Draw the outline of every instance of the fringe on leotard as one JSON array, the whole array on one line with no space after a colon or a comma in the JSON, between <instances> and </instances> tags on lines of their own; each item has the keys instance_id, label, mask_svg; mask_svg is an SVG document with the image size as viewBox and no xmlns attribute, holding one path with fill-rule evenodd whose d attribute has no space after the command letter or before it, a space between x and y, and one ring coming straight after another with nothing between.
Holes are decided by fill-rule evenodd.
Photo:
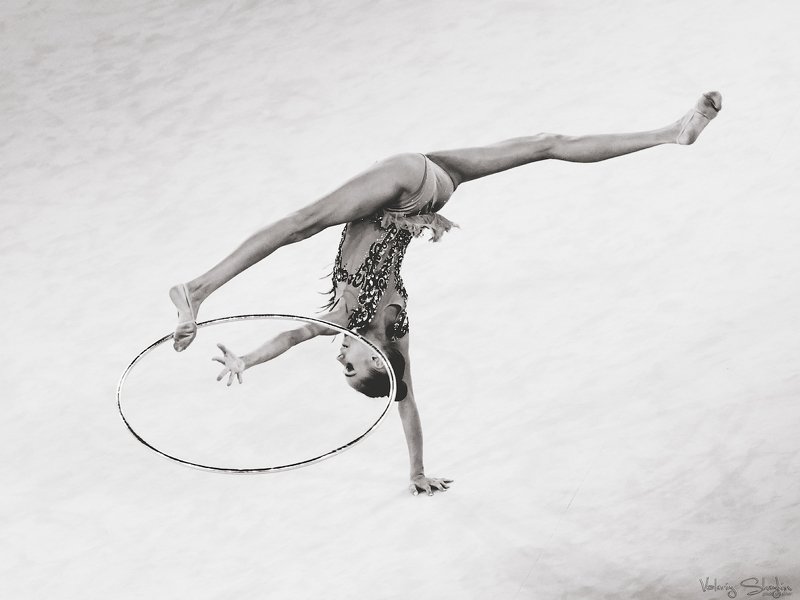
<instances>
[{"instance_id":1,"label":"fringe on leotard","mask_svg":"<svg viewBox=\"0 0 800 600\"><path fill-rule=\"evenodd\" d=\"M399 213L384 211L381 221L381 227L385 228L392 224L396 225L400 229L406 229L415 237L420 237L426 229L431 232L430 242L438 242L444 234L454 228L458 228L459 226L445 217L437 213L422 214L416 215L406 215Z\"/></svg>"}]
</instances>

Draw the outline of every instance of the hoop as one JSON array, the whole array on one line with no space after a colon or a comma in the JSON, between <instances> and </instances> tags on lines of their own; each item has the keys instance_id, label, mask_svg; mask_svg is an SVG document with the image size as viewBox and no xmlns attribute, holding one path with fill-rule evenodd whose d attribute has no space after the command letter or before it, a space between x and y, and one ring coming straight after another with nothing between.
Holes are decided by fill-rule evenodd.
<instances>
[{"instance_id":1,"label":"hoop","mask_svg":"<svg viewBox=\"0 0 800 600\"><path fill-rule=\"evenodd\" d=\"M396 377L384 352L363 336L340 326L317 318L287 314L274 314L267 313L224 317L197 323L198 329L210 325L225 322L265 319L281 319L320 324L356 338L368 346L380 356L386 366L389 379L389 393L386 405L377 419L366 431L350 442L327 452L309 459L288 464L255 468L243 468L223 467L200 464L171 455L155 447L135 431L126 418L122 405L122 389L128 375L136 364L153 349L173 338L173 332L152 343L138 354L124 371L118 383L116 392L118 411L125 425L135 439L151 450L168 459L184 465L204 470L231 473L269 473L290 470L314 464L348 450L361 441L375 429L386 416L397 391Z\"/></svg>"}]
</instances>

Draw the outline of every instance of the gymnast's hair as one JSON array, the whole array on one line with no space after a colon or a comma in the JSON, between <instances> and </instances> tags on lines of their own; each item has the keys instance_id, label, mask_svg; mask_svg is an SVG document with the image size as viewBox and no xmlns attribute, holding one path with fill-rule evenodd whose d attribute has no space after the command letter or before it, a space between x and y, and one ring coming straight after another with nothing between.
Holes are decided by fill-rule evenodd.
<instances>
[{"instance_id":1,"label":"gymnast's hair","mask_svg":"<svg viewBox=\"0 0 800 600\"><path fill-rule=\"evenodd\" d=\"M363 394L369 397L374 398L388 396L390 392L390 381L388 372L374 368L370 368L368 374L357 384L356 389ZM397 383L397 390L396 401L404 400L407 394L407 386L402 379L405 369L406 364L403 355L397 348L390 344L384 351L389 361Z\"/></svg>"}]
</instances>

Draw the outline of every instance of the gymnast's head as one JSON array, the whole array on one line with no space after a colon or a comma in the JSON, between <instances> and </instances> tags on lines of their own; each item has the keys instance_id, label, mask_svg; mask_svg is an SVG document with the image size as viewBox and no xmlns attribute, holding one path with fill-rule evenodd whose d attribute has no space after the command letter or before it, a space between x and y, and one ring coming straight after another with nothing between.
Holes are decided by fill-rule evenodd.
<instances>
[{"instance_id":1,"label":"gymnast's head","mask_svg":"<svg viewBox=\"0 0 800 600\"><path fill-rule=\"evenodd\" d=\"M343 374L348 385L357 391L371 398L385 397L389 395L390 389L390 381L385 364L380 355L366 344L354 342L354 337L344 336L337 358L338 362L343 366ZM407 386L402 380L406 364L402 354L392 343L381 344L382 350L389 360L397 382L397 400L401 400L407 396Z\"/></svg>"}]
</instances>

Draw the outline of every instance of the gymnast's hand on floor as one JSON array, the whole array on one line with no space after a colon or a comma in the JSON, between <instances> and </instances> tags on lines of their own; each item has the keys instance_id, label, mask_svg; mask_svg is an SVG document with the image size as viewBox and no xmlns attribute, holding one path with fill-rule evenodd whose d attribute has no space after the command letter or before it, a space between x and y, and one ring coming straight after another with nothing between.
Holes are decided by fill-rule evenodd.
<instances>
[{"instance_id":1,"label":"gymnast's hand on floor","mask_svg":"<svg viewBox=\"0 0 800 600\"><path fill-rule=\"evenodd\" d=\"M242 382L242 373L245 369L245 363L243 359L229 350L222 344L218 342L217 346L223 353L223 357L215 357L211 360L224 364L224 368L217 377L217 381L221 381L227 373L228 377L227 386L231 386L235 375L240 385Z\"/></svg>"},{"instance_id":2,"label":"gymnast's hand on floor","mask_svg":"<svg viewBox=\"0 0 800 600\"><path fill-rule=\"evenodd\" d=\"M418 475L412 479L409 490L414 496L418 495L420 491L425 491L427 495L432 496L434 492L434 489L444 492L448 489L453 480L440 478L427 477L423 475Z\"/></svg>"}]
</instances>

